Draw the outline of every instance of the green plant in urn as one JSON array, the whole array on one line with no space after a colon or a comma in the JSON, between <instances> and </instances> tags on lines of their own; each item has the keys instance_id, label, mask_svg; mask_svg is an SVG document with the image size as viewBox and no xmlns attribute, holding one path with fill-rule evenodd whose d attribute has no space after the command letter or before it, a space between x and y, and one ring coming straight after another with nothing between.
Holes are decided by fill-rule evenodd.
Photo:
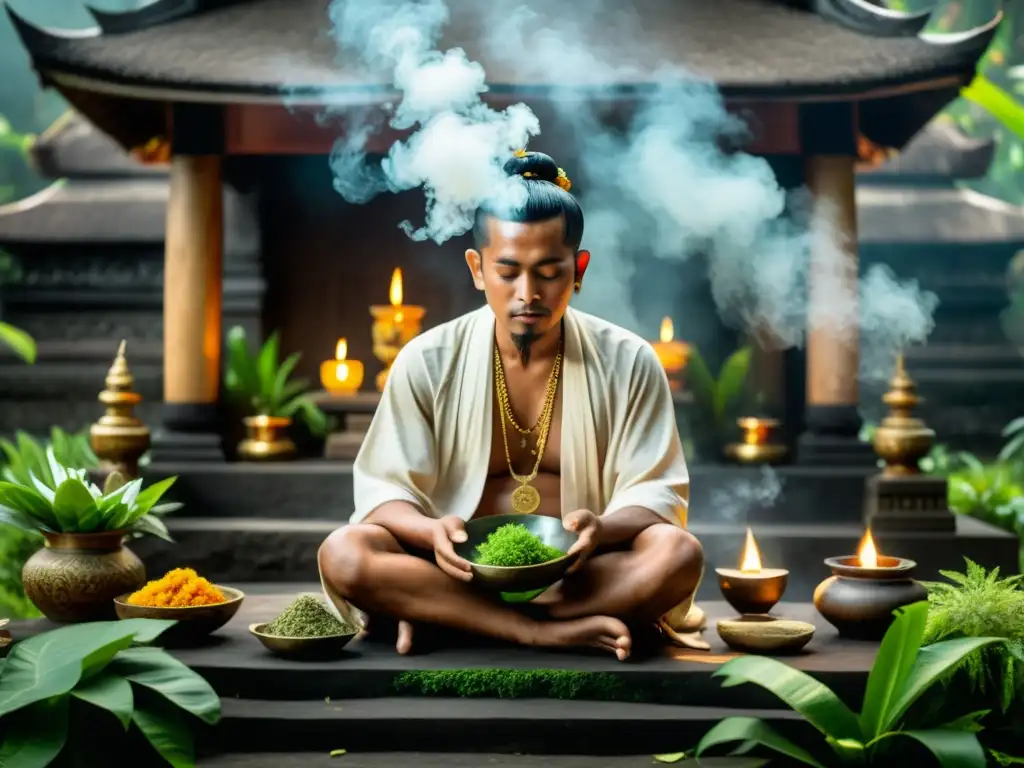
<instances>
[{"instance_id":1,"label":"green plant in urn","mask_svg":"<svg viewBox=\"0 0 1024 768\"><path fill-rule=\"evenodd\" d=\"M152 535L172 541L161 516L180 507L177 503L158 503L177 478L171 477L144 488L142 478L129 482L118 472L111 473L102 489L89 481L86 469L67 467L58 462L51 446L47 451L48 478L44 481L33 472L29 472L29 482L11 479L0 483L0 521L25 530L37 531L43 535L44 546L28 559L22 572L25 594L48 619L64 622L89 621L113 617L113 597L141 588L146 579L143 563L124 543L124 539L144 535Z\"/></svg>"}]
</instances>

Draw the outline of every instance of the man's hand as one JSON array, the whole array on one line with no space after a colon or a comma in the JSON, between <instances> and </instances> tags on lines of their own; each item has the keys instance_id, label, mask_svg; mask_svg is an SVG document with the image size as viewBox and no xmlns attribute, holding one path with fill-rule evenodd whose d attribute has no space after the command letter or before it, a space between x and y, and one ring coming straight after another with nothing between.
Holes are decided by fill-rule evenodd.
<instances>
[{"instance_id":1,"label":"man's hand","mask_svg":"<svg viewBox=\"0 0 1024 768\"><path fill-rule=\"evenodd\" d=\"M448 575L457 580L467 582L471 580L473 576L470 563L456 554L452 543L462 543L468 540L463 521L456 516L446 516L435 521L433 529L433 546L436 562L439 568Z\"/></svg>"},{"instance_id":2,"label":"man's hand","mask_svg":"<svg viewBox=\"0 0 1024 768\"><path fill-rule=\"evenodd\" d=\"M598 545L600 539L601 525L600 518L590 511L585 509L580 509L566 516L563 520L563 526L566 530L577 534L578 538L567 554L579 553L579 559L565 572L570 575L578 570Z\"/></svg>"}]
</instances>

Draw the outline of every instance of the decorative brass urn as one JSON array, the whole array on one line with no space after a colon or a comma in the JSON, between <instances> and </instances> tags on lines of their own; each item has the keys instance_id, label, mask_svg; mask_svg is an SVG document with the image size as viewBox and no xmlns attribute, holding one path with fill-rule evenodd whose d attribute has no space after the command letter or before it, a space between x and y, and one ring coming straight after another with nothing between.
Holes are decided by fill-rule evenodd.
<instances>
[{"instance_id":1,"label":"decorative brass urn","mask_svg":"<svg viewBox=\"0 0 1024 768\"><path fill-rule=\"evenodd\" d=\"M247 437L238 444L238 453L241 458L251 461L276 461L290 459L297 451L296 445L287 433L292 424L292 418L258 415L244 418L243 423L247 430Z\"/></svg>"},{"instance_id":2,"label":"decorative brass urn","mask_svg":"<svg viewBox=\"0 0 1024 768\"><path fill-rule=\"evenodd\" d=\"M116 619L113 598L141 588L146 580L145 568L139 557L122 544L126 531L104 531L92 533L57 533L43 532L45 546L30 557L23 567L22 578L26 595L48 619L58 622L79 622Z\"/></svg>"},{"instance_id":3,"label":"decorative brass urn","mask_svg":"<svg viewBox=\"0 0 1024 768\"><path fill-rule=\"evenodd\" d=\"M134 407L142 401L142 396L133 390L134 379L128 367L125 355L126 341L122 340L115 359L106 376L104 389L97 398L106 406L106 412L90 429L90 443L93 451L101 461L101 469L107 473L116 470L130 480L139 477L139 459L150 447L150 430L134 413Z\"/></svg>"},{"instance_id":4,"label":"decorative brass urn","mask_svg":"<svg viewBox=\"0 0 1024 768\"><path fill-rule=\"evenodd\" d=\"M919 460L928 454L935 440L935 432L926 426L923 421L911 415L912 410L923 400L916 395L916 386L905 370L903 353L898 356L896 372L890 383L891 389L881 398L890 408L890 413L883 419L874 436L873 445L876 454L885 461L884 476L904 476L920 474Z\"/></svg>"}]
</instances>

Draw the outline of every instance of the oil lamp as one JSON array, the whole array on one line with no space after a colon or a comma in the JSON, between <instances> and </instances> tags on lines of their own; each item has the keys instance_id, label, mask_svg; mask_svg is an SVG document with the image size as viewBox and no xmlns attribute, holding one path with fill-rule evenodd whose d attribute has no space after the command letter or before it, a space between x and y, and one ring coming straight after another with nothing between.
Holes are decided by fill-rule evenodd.
<instances>
[{"instance_id":1,"label":"oil lamp","mask_svg":"<svg viewBox=\"0 0 1024 768\"><path fill-rule=\"evenodd\" d=\"M824 561L833 573L815 589L814 602L817 611L838 630L840 635L854 639L879 640L883 637L894 619L894 611L901 607L927 599L927 590L911 576L918 563L908 559L888 556L879 553L869 528L862 539L855 555L829 558Z\"/></svg>"},{"instance_id":2,"label":"oil lamp","mask_svg":"<svg viewBox=\"0 0 1024 768\"><path fill-rule=\"evenodd\" d=\"M323 387L332 395L351 395L358 391L362 383L364 375L364 367L361 361L347 359L347 339L341 338L336 342L335 356L333 360L322 361L320 369L320 377Z\"/></svg>"},{"instance_id":3,"label":"oil lamp","mask_svg":"<svg viewBox=\"0 0 1024 768\"><path fill-rule=\"evenodd\" d=\"M392 276L389 293L389 305L375 305L370 307L370 314L374 318L372 329L373 353L386 366L376 377L376 387L379 392L383 391L391 366L402 348L420 333L422 320L426 310L420 306L403 304L403 287L401 270L397 267Z\"/></svg>"},{"instance_id":4,"label":"oil lamp","mask_svg":"<svg viewBox=\"0 0 1024 768\"><path fill-rule=\"evenodd\" d=\"M731 458L742 463L753 464L777 462L787 454L786 445L773 441L773 431L781 425L776 419L755 417L745 417L737 419L737 423L743 433L742 442L726 445L726 454Z\"/></svg>"},{"instance_id":5,"label":"oil lamp","mask_svg":"<svg viewBox=\"0 0 1024 768\"><path fill-rule=\"evenodd\" d=\"M780 600L785 590L788 580L789 571L785 569L762 568L762 559L752 532L748 526L741 562L739 569L717 568L716 572L722 594L730 605L741 614L767 614Z\"/></svg>"},{"instance_id":6,"label":"oil lamp","mask_svg":"<svg viewBox=\"0 0 1024 768\"><path fill-rule=\"evenodd\" d=\"M673 391L678 391L682 385L681 375L690 355L690 346L683 342L673 340L674 334L673 324L671 318L666 316L661 323L659 341L652 344L657 356L669 379L670 387Z\"/></svg>"}]
</instances>

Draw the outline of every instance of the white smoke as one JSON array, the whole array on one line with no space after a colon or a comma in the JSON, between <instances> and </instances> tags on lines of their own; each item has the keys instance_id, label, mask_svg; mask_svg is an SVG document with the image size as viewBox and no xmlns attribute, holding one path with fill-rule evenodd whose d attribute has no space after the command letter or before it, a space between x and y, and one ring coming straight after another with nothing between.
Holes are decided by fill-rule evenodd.
<instances>
[{"instance_id":1,"label":"white smoke","mask_svg":"<svg viewBox=\"0 0 1024 768\"><path fill-rule=\"evenodd\" d=\"M745 520L753 509L773 509L782 491L782 482L775 470L768 466L762 466L759 479L734 481L724 488L716 488L712 494L710 505L716 520L732 522Z\"/></svg>"},{"instance_id":2,"label":"white smoke","mask_svg":"<svg viewBox=\"0 0 1024 768\"><path fill-rule=\"evenodd\" d=\"M895 349L924 341L932 329L937 298L912 282L900 282L887 267L871 267L858 284L845 253L853 246L837 237L836 212L821 204L810 207L806 193L783 190L766 159L731 150L748 133L743 121L728 112L716 87L669 65L654 72L605 52L609 46L644 48L645 34L629 4L597 3L586 14L610 19L602 36L563 19L553 28L513 0L492 0L482 12L480 49L521 82L549 82L554 74L561 85L587 87L593 95L609 84L638 80L656 84L634 98L638 106L627 127L610 128L597 115L601 98L556 100L559 123L570 129L580 167L567 169L586 214L585 246L595 253L577 305L652 339L658 328L645 327L629 287L639 262L653 258L675 262L704 258L716 307L725 322L786 347L802 345L809 329L829 327L841 335L860 337L862 378L884 376ZM389 76L401 97L390 118L391 128L414 128L410 138L394 145L383 162L366 159L363 133L357 132L338 142L331 160L338 191L350 202L361 203L381 192L424 188L427 214L423 225L400 224L413 239L441 243L470 229L475 209L489 197L514 203L523 192L517 179L507 180L501 169L510 152L541 132L536 116L522 103L498 112L484 104L485 72L458 47L442 52L436 48L449 16L444 0L335 0L331 13L339 45L378 75ZM808 281L814 280L816 302L808 304Z\"/></svg>"}]
</instances>

